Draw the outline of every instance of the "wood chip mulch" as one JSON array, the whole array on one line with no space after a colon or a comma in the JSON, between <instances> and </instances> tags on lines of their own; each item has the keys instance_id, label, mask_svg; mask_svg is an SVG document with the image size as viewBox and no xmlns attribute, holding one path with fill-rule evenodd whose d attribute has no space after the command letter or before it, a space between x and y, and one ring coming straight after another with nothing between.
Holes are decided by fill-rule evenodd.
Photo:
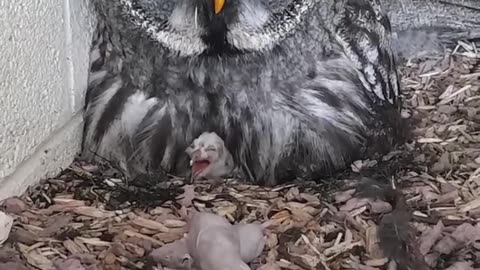
<instances>
[{"instance_id":1,"label":"wood chip mulch","mask_svg":"<svg viewBox=\"0 0 480 270\"><path fill-rule=\"evenodd\" d=\"M401 116L414 122L413 139L379 160L366 160L354 162L350 173L336 185L297 183L270 188L248 185L232 180L217 186L204 184L184 185L181 180L170 176L144 177L126 185L116 171L103 165L88 164L76 161L58 177L46 180L30 188L23 196L4 200L0 214L0 269L83 270L92 269L156 269L149 263L148 254L154 249L183 237L186 224L177 211L181 205L192 203L201 211L208 211L224 216L232 222L260 222L274 219L277 225L270 231L265 249L260 257L250 265L252 269L359 269L363 270L384 269L440 269L457 270L480 269L480 144L480 54L472 44L460 43L455 50L437 58L409 60L401 69L406 104ZM384 179L378 185L375 179Z\"/></svg>"}]
</instances>

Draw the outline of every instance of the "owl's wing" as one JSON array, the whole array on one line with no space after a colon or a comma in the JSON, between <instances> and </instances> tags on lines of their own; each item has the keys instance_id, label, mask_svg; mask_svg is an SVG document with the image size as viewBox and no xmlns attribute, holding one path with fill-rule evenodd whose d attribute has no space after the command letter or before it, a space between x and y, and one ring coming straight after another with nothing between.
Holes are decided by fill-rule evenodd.
<instances>
[{"instance_id":1,"label":"owl's wing","mask_svg":"<svg viewBox=\"0 0 480 270\"><path fill-rule=\"evenodd\" d=\"M395 61L391 48L391 28L389 19L382 11L378 0L347 0L343 1L339 1L335 4L336 14L334 21L334 37L340 44L343 48L346 55L353 63L359 74L363 84L374 104L382 105L395 104L400 90Z\"/></svg>"}]
</instances>

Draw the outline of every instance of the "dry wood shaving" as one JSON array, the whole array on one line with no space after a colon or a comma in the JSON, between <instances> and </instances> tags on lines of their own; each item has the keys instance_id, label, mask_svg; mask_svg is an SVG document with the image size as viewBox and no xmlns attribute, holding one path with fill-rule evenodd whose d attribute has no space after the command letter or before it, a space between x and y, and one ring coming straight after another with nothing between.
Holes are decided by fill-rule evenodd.
<instances>
[{"instance_id":1,"label":"dry wood shaving","mask_svg":"<svg viewBox=\"0 0 480 270\"><path fill-rule=\"evenodd\" d=\"M3 202L2 229L10 235L0 248L0 269L82 270L155 269L148 257L152 250L182 238L185 232L185 222L177 210L181 205L215 213L223 216L233 223L248 223L274 220L276 225L268 230L267 245L260 257L249 265L254 269L333 269L430 269L480 269L480 124L480 56L475 47L461 43L453 52L437 58L410 60L400 69L406 104L401 116L411 120L413 125L413 139L378 160L366 160L354 162L350 171L334 180L328 178L322 183L296 183L270 188L248 185L231 179L215 188L207 184L184 186L182 180L161 173L142 177L124 184L122 174L107 166L76 161L59 176L46 180L31 188L21 198L11 198ZM383 185L366 181L363 189L357 185L362 178L382 180ZM394 197L388 190L398 192L401 196Z\"/></svg>"}]
</instances>

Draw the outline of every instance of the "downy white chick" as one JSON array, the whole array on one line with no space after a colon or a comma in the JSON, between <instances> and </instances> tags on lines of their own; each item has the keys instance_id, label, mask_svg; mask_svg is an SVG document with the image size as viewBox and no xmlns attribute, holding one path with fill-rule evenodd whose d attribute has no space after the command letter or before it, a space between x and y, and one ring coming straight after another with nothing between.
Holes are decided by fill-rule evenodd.
<instances>
[{"instance_id":1,"label":"downy white chick","mask_svg":"<svg viewBox=\"0 0 480 270\"><path fill-rule=\"evenodd\" d=\"M234 162L231 154L225 146L224 141L214 132L204 132L194 140L192 144L186 149L186 153L190 156L192 169L192 180L209 179L218 180L218 179L226 176L232 172L234 168Z\"/></svg>"}]
</instances>

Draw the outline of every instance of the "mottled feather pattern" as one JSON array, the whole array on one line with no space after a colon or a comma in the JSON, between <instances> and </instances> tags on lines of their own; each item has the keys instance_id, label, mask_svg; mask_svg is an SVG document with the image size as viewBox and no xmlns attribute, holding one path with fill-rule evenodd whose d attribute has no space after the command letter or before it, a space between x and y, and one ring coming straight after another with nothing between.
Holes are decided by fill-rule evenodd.
<instances>
[{"instance_id":1,"label":"mottled feather pattern","mask_svg":"<svg viewBox=\"0 0 480 270\"><path fill-rule=\"evenodd\" d=\"M153 47L151 39L131 40L123 30L105 19L103 42L107 42L113 56L103 68L96 64L91 76L105 71L104 81L99 84L97 78L88 91L96 93L87 106L87 125L84 151L93 153L117 163L131 175L162 169L180 175L188 171L188 159L184 151L194 138L205 131L214 131L222 137L244 175L249 181L271 185L298 177L310 177L319 173L343 168L355 158L360 157L367 146L367 131L374 121L365 91L357 89L361 83L356 70L350 67L349 59L328 51L319 51L315 54L291 55L292 50L301 46L315 48L318 44L315 39L304 41L305 33L298 33L292 38L283 41L283 49L237 56L229 58L195 57L179 58L167 48ZM306 18L312 26L314 13L310 12ZM299 68L292 71L291 64ZM331 59L325 59L325 55L330 55ZM121 62L114 65L111 61Z\"/></svg>"},{"instance_id":2,"label":"mottled feather pattern","mask_svg":"<svg viewBox=\"0 0 480 270\"><path fill-rule=\"evenodd\" d=\"M399 94L399 85L395 62L391 49L391 32L390 23L386 15L382 13L378 1L370 0L349 0L344 3L339 2L336 7L339 15L335 31L337 36L344 48L345 52L355 65L360 74L360 78L364 86L367 90L374 103L382 105L386 102L394 105Z\"/></svg>"},{"instance_id":3,"label":"mottled feather pattern","mask_svg":"<svg viewBox=\"0 0 480 270\"><path fill-rule=\"evenodd\" d=\"M228 24L215 29L227 29L223 36L213 42L221 47L208 48L211 36L205 36L207 19L203 4L206 0L124 0L118 1L92 0L95 4L99 20L98 34L93 42L91 67L86 110L86 122L83 146L83 153L86 159L108 160L119 165L129 176L161 170L180 176L189 175L189 157L184 153L188 145L203 132L214 132L221 137L244 178L253 183L272 185L298 178L310 179L347 167L353 160L364 157L367 150L381 142L394 143L399 116L398 103L399 90L394 57L390 49L390 31L388 19L381 12L378 3L365 0L282 0L281 9L271 0L246 0L227 12L239 15L227 18Z\"/></svg>"}]
</instances>

